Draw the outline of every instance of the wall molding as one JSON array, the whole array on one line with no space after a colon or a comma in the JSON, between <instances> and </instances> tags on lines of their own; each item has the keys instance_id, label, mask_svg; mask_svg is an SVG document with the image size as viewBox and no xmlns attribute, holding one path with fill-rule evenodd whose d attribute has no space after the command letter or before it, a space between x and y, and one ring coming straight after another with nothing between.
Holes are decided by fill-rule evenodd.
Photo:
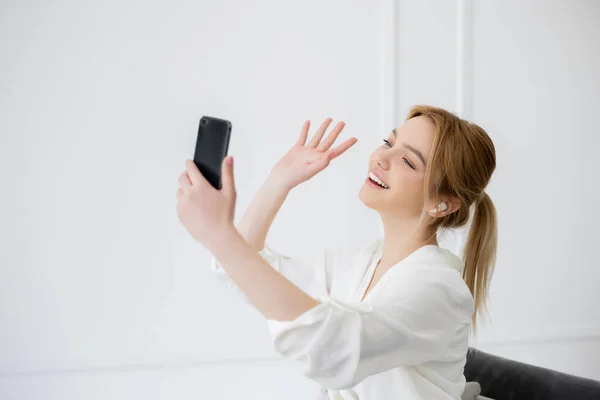
<instances>
[{"instance_id":1,"label":"wall molding","mask_svg":"<svg viewBox=\"0 0 600 400\"><path fill-rule=\"evenodd\" d=\"M592 341L596 340L600 341L600 328L575 328L573 329L561 329L533 331L524 331L520 330L499 332L499 334L495 334L481 340L474 340L472 344L479 345L496 345L500 346L530 344L544 344L556 342L566 342L588 340Z\"/></svg>"},{"instance_id":2,"label":"wall molding","mask_svg":"<svg viewBox=\"0 0 600 400\"><path fill-rule=\"evenodd\" d=\"M0 372L0 380L4 379L25 378L35 378L51 376L78 375L87 375L121 373L135 373L144 371L190 369L211 366L229 365L250 364L263 364L286 363L290 361L280 357L267 357L261 358L257 357L241 358L217 358L205 357L181 359L184 357L170 357L170 359L162 360L157 359L153 362L126 363L99 365L92 365L77 367L40 370Z\"/></svg>"},{"instance_id":3,"label":"wall molding","mask_svg":"<svg viewBox=\"0 0 600 400\"><path fill-rule=\"evenodd\" d=\"M462 118L470 118L472 111L472 82L471 78L472 72L472 5L471 0L457 0L456 5L456 30L455 34L456 40L456 97L455 112Z\"/></svg>"},{"instance_id":4,"label":"wall molding","mask_svg":"<svg viewBox=\"0 0 600 400\"><path fill-rule=\"evenodd\" d=\"M191 357L172 357L162 360L158 359L153 362L127 363L102 365L93 365L69 368L62 368L43 370L0 372L0 379L25 379L51 376L107 374L116 373L134 373L146 371L161 370L170 371L217 366L247 364L288 364L293 362L278 356L265 357L231 358L193 356ZM526 345L532 345L543 346L558 343L588 341L597 341L600 345L600 328L578 328L574 329L564 329L533 332L507 331L498 336L480 340L472 340L470 346L479 347L493 346L504 347Z\"/></svg>"},{"instance_id":5,"label":"wall molding","mask_svg":"<svg viewBox=\"0 0 600 400\"><path fill-rule=\"evenodd\" d=\"M381 135L385 132L391 131L396 126L397 120L397 112L396 108L397 102L396 92L397 66L396 31L396 4L395 0L380 0L379 17L379 110L380 126L377 135Z\"/></svg>"},{"instance_id":6,"label":"wall molding","mask_svg":"<svg viewBox=\"0 0 600 400\"><path fill-rule=\"evenodd\" d=\"M456 52L455 56L456 70L455 85L456 89L455 98L455 111L458 116L465 119L469 119L472 114L472 103L473 99L472 84L472 55L473 51L472 46L472 4L471 0L456 0L456 30L455 34L456 46ZM472 217L465 226L456 230L456 246L454 252L457 256L462 256L462 252L467 240L467 236L471 226Z\"/></svg>"},{"instance_id":7,"label":"wall molding","mask_svg":"<svg viewBox=\"0 0 600 400\"><path fill-rule=\"evenodd\" d=\"M397 75L397 47L396 39L397 9L396 0L379 0L379 7L379 73L379 128L376 133L377 137L382 137L397 126L398 120L396 87ZM379 223L379 235L383 235L383 226Z\"/></svg>"}]
</instances>

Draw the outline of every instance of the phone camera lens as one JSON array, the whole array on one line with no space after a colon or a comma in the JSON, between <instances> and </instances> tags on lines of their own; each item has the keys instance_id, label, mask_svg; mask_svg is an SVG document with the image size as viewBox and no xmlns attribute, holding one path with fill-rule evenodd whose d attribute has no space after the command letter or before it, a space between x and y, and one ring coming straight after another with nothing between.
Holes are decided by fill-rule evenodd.
<instances>
[{"instance_id":1,"label":"phone camera lens","mask_svg":"<svg viewBox=\"0 0 600 400\"><path fill-rule=\"evenodd\" d=\"M205 124L208 122L206 120L202 119L201 122L201 124Z\"/></svg>"}]
</instances>

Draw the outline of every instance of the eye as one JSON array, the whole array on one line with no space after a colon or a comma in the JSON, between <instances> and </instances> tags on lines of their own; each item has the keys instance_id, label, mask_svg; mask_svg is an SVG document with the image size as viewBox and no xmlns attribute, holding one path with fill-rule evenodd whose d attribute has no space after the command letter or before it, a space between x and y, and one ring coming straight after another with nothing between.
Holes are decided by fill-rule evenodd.
<instances>
[{"instance_id":1,"label":"eye","mask_svg":"<svg viewBox=\"0 0 600 400\"><path fill-rule=\"evenodd\" d=\"M412 163L407 159L403 157L404 162L411 168L414 170L416 170L416 169ZM390 148L394 146L386 139L383 139L383 143L384 142L386 146L390 147Z\"/></svg>"}]
</instances>

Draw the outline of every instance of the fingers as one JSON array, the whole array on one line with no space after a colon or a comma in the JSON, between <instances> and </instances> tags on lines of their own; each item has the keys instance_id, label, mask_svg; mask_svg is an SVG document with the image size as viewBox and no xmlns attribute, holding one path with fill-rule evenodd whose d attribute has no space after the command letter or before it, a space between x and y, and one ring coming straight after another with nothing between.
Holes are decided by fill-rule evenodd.
<instances>
[{"instance_id":1,"label":"fingers","mask_svg":"<svg viewBox=\"0 0 600 400\"><path fill-rule=\"evenodd\" d=\"M186 190L189 190L192 186L192 184L189 178L187 170L186 170L179 176L179 180L180 186L177 190L176 195L177 200L180 201L184 194Z\"/></svg>"},{"instance_id":2,"label":"fingers","mask_svg":"<svg viewBox=\"0 0 600 400\"><path fill-rule=\"evenodd\" d=\"M345 122L341 121L334 127L334 128L323 142L320 143L317 148L322 151L324 151L328 150L335 141L345 126Z\"/></svg>"},{"instance_id":3,"label":"fingers","mask_svg":"<svg viewBox=\"0 0 600 400\"><path fill-rule=\"evenodd\" d=\"M313 137L309 142L306 147L316 147L320 142L327 128L332 121L332 119L331 118L327 118L321 125L320 127Z\"/></svg>"},{"instance_id":4,"label":"fingers","mask_svg":"<svg viewBox=\"0 0 600 400\"><path fill-rule=\"evenodd\" d=\"M224 194L230 198L235 198L236 192L234 179L233 164L233 156L228 156L223 160L222 169L222 190Z\"/></svg>"},{"instance_id":5,"label":"fingers","mask_svg":"<svg viewBox=\"0 0 600 400\"><path fill-rule=\"evenodd\" d=\"M296 144L299 145L304 145L306 141L310 125L310 120L307 120L304 124L302 128L300 136Z\"/></svg>"},{"instance_id":6,"label":"fingers","mask_svg":"<svg viewBox=\"0 0 600 400\"><path fill-rule=\"evenodd\" d=\"M180 186L183 188L188 188L192 186L192 183L188 175L187 169L186 171L185 171L181 174L179 178Z\"/></svg>"},{"instance_id":7,"label":"fingers","mask_svg":"<svg viewBox=\"0 0 600 400\"><path fill-rule=\"evenodd\" d=\"M186 165L187 173L191 182L192 186L200 186L204 185L208 183L198 168L193 160L187 160Z\"/></svg>"},{"instance_id":8,"label":"fingers","mask_svg":"<svg viewBox=\"0 0 600 400\"><path fill-rule=\"evenodd\" d=\"M348 139L344 142L336 147L329 152L333 152L334 153L332 157L331 156L332 159L336 157L337 157L343 153L356 143L358 139L354 137Z\"/></svg>"}]
</instances>

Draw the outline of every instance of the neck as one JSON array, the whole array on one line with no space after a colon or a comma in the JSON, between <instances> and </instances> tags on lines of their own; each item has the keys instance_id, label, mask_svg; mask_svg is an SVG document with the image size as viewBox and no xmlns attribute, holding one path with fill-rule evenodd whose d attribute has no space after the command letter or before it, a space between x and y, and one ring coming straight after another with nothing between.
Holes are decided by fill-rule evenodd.
<instances>
[{"instance_id":1,"label":"neck","mask_svg":"<svg viewBox=\"0 0 600 400\"><path fill-rule=\"evenodd\" d=\"M413 252L419 248L426 245L438 245L436 234L429 238L430 234L425 233L423 227L425 221L421 221L420 225L417 229L418 218L414 219L405 218L394 215L381 215L382 219L384 233L382 253L379 265L392 266L401 261Z\"/></svg>"}]
</instances>

